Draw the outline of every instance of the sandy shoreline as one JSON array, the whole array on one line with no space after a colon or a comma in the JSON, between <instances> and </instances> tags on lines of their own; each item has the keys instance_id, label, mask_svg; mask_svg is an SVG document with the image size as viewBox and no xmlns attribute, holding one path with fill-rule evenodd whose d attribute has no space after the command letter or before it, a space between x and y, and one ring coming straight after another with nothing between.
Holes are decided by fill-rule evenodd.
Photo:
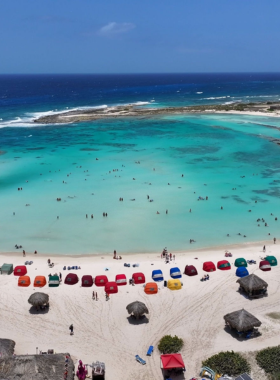
<instances>
[{"instance_id":1,"label":"sandy shoreline","mask_svg":"<svg viewBox=\"0 0 280 380\"><path fill-rule=\"evenodd\" d=\"M273 244L273 239L268 239L270 240L266 240L251 242L246 242L238 244L227 244L219 245L211 247L203 248L195 248L195 243L192 243L188 249L184 250L168 250L176 255L180 254L184 254L186 256L192 256L194 253L202 255L217 250L224 252L225 250L242 249L257 247L263 247L264 245L268 245ZM25 259L28 260L34 257L43 257L47 258L51 257L72 258L99 258L104 256L104 258L111 258L113 255L113 251L110 253L91 254L91 253L88 254L74 255L58 253L41 253L35 254L31 252L26 251L26 255ZM132 257L139 256L139 259L143 258L160 256L160 252L141 252L143 253L135 252L125 253L117 251L117 255L121 256L123 261L128 257ZM17 251L10 251L0 252L0 256L23 257L22 249L18 249Z\"/></svg>"},{"instance_id":2,"label":"sandy shoreline","mask_svg":"<svg viewBox=\"0 0 280 380\"><path fill-rule=\"evenodd\" d=\"M264 241L251 244L175 253L175 260L166 265L159 252L151 254L125 255L122 260L114 260L112 255L76 256L67 256L49 255L55 265L50 269L47 264L47 255L28 254L24 259L21 252L1 254L1 263L24 264L25 260L32 260L33 264L27 267L32 284L36 275L47 275L61 272L63 277L70 272L77 273L80 279L85 274L95 275L104 274L108 276L109 281L114 281L116 274L125 274L129 280L134 272L144 272L147 282L152 281L151 274L153 269L161 269L166 280L170 278L169 269L176 265L183 271L186 265L195 265L198 271L198 276L190 277L182 275L183 288L179 291L171 291L159 282L159 293L155 295L145 295L142 285L119 287L119 293L112 295L106 303L104 290L95 286L91 288L81 288L79 284L70 286L63 284L57 288L45 287L39 290L50 295L50 311L45 314L30 314L27 299L36 290L32 285L26 288L18 288L17 277L0 275L1 310L0 319L0 337L16 340L16 354L32 354L36 352L36 347L44 351L52 347L57 352L69 352L75 361L82 359L86 364L96 360L105 361L108 377L123 380L153 380L161 377L159 354L157 348L151 357L146 357L146 351L150 345L156 346L160 338L166 334L177 335L183 338L185 343L181 353L186 364L186 379L197 376L202 360L222 350L232 350L244 352L255 351L268 346L279 344L280 322L271 318L266 314L280 311L279 288L280 266L273 267L271 272L262 272L258 267L259 258L265 255L262 250ZM268 297L251 301L239 294L233 263L237 257L256 260L257 264L248 267L249 272L256 274L268 282ZM223 314L244 308L262 321L260 337L247 340L239 340L224 330ZM228 259L232 266L230 271L217 271L210 274L210 281L200 283L203 262L211 260L215 263L224 258L225 248L232 252L233 257ZM143 301L149 308L148 323L133 324L129 321L126 305L136 300ZM266 243L266 254L273 254L280 261L279 246L271 241ZM64 265L79 265L82 269L75 271L63 270ZM137 353L147 361L146 366L142 366L134 360ZM98 291L99 301L92 301L92 290ZM73 322L75 335L70 337L68 327ZM131 268L124 267L124 262L131 263ZM132 267L136 262L140 267Z\"/></svg>"}]
</instances>

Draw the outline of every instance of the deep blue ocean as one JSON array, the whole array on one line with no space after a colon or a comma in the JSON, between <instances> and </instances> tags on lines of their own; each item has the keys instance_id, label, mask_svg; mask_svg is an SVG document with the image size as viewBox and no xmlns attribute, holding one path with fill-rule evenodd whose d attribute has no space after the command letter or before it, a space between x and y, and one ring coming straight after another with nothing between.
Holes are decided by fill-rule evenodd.
<instances>
[{"instance_id":1,"label":"deep blue ocean","mask_svg":"<svg viewBox=\"0 0 280 380\"><path fill-rule=\"evenodd\" d=\"M28 75L0 76L0 251L13 251L16 243L32 251L67 253L108 253L115 249L121 252L155 252L167 245L172 251L269 239L279 231L275 216L279 212L280 180L280 147L270 140L280 138L278 117L217 114L211 115L158 116L154 118L102 120L65 125L37 125L33 123L34 117L77 108L100 107L131 103L145 107L156 107L241 102L280 101L280 74L256 74L245 74L54 75ZM267 226L256 221L258 217L266 219ZM189 239L194 239L195 243L190 246ZM109 217L103 218L103 212L107 212ZM125 202L118 202L121 196Z\"/></svg>"}]
</instances>

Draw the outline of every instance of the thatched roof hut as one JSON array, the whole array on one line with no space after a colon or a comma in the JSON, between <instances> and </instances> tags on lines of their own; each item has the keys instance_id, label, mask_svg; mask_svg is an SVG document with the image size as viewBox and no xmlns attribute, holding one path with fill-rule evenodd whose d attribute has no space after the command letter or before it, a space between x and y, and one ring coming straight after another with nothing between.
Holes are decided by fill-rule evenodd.
<instances>
[{"instance_id":1,"label":"thatched roof hut","mask_svg":"<svg viewBox=\"0 0 280 380\"><path fill-rule=\"evenodd\" d=\"M237 280L237 281L240 285L241 290L244 291L250 295L251 297L263 295L266 293L268 285L266 282L259 277L253 274L246 276Z\"/></svg>"},{"instance_id":2,"label":"thatched roof hut","mask_svg":"<svg viewBox=\"0 0 280 380\"><path fill-rule=\"evenodd\" d=\"M242 309L225 315L224 317L226 324L235 329L239 332L245 332L251 330L255 327L260 327L261 323L258 319L244 309Z\"/></svg>"},{"instance_id":3,"label":"thatched roof hut","mask_svg":"<svg viewBox=\"0 0 280 380\"><path fill-rule=\"evenodd\" d=\"M41 380L59 380L63 379L66 368L67 368L68 372L67 380L74 380L74 364L69 354L55 354L49 355L27 355L4 358L0 359L0 379L11 380L28 380L32 379ZM65 367L65 355L69 356L67 367Z\"/></svg>"},{"instance_id":4,"label":"thatched roof hut","mask_svg":"<svg viewBox=\"0 0 280 380\"><path fill-rule=\"evenodd\" d=\"M137 319L144 314L148 314L149 312L145 304L139 301L135 301L135 302L130 303L126 308L129 314L133 314Z\"/></svg>"},{"instance_id":5,"label":"thatched roof hut","mask_svg":"<svg viewBox=\"0 0 280 380\"><path fill-rule=\"evenodd\" d=\"M13 340L5 339L0 339L0 357L4 358L2 357L12 356L14 352L15 343Z\"/></svg>"},{"instance_id":6,"label":"thatched roof hut","mask_svg":"<svg viewBox=\"0 0 280 380\"><path fill-rule=\"evenodd\" d=\"M49 295L41 292L36 292L29 297L28 302L33 306L37 307L45 305L49 303Z\"/></svg>"}]
</instances>

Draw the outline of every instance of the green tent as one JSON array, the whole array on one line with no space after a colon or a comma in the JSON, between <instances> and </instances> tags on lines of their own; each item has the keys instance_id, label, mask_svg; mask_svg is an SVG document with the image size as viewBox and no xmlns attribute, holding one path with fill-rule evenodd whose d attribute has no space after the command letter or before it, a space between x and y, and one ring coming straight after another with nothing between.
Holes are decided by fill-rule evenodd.
<instances>
[{"instance_id":1,"label":"green tent","mask_svg":"<svg viewBox=\"0 0 280 380\"><path fill-rule=\"evenodd\" d=\"M60 278L56 275L52 276L49 276L49 287L58 287L60 283L59 279Z\"/></svg>"},{"instance_id":2,"label":"green tent","mask_svg":"<svg viewBox=\"0 0 280 380\"><path fill-rule=\"evenodd\" d=\"M247 267L247 263L245 259L243 258L237 258L235 261L235 266L238 267Z\"/></svg>"},{"instance_id":3,"label":"green tent","mask_svg":"<svg viewBox=\"0 0 280 380\"><path fill-rule=\"evenodd\" d=\"M13 264L3 264L1 268L1 274L6 274L11 275L9 274L13 273Z\"/></svg>"},{"instance_id":4,"label":"green tent","mask_svg":"<svg viewBox=\"0 0 280 380\"><path fill-rule=\"evenodd\" d=\"M264 260L267 260L270 264L272 266L277 266L277 259L273 256L268 256L264 258L266 259Z\"/></svg>"}]
</instances>

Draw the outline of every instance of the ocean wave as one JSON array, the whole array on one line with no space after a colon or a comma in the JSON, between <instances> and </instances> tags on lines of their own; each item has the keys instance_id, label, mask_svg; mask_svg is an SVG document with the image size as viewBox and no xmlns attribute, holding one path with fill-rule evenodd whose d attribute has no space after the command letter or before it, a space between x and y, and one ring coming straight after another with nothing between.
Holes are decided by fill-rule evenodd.
<instances>
[{"instance_id":1,"label":"ocean wave","mask_svg":"<svg viewBox=\"0 0 280 380\"><path fill-rule=\"evenodd\" d=\"M202 94L204 92L196 92L196 94Z\"/></svg>"},{"instance_id":2,"label":"ocean wave","mask_svg":"<svg viewBox=\"0 0 280 380\"><path fill-rule=\"evenodd\" d=\"M151 103L147 101L136 101L138 102L130 103L130 104L138 106L145 105L147 105Z\"/></svg>"},{"instance_id":3,"label":"ocean wave","mask_svg":"<svg viewBox=\"0 0 280 380\"><path fill-rule=\"evenodd\" d=\"M223 96L219 97L212 97L204 98L201 100L209 100L224 99L232 97L230 96Z\"/></svg>"}]
</instances>

